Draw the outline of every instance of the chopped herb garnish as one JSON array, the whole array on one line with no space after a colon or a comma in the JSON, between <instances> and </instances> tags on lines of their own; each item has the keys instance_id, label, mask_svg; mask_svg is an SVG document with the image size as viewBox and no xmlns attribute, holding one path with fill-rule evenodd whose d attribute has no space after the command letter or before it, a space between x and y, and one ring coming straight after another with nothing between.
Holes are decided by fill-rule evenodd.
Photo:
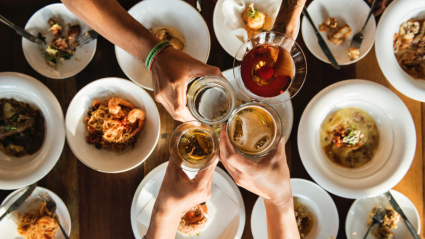
<instances>
[{"instance_id":1,"label":"chopped herb garnish","mask_svg":"<svg viewBox=\"0 0 425 239\"><path fill-rule=\"evenodd\" d=\"M256 18L258 14L258 10L256 9L254 9L253 5L255 4L251 3L249 6L250 9L247 12L247 16L251 18Z\"/></svg>"},{"instance_id":2,"label":"chopped herb garnish","mask_svg":"<svg viewBox=\"0 0 425 239\"><path fill-rule=\"evenodd\" d=\"M58 23L54 24L50 29L47 30L50 31L54 28L57 27L62 27L58 24L60 23Z\"/></svg>"},{"instance_id":3,"label":"chopped herb garnish","mask_svg":"<svg viewBox=\"0 0 425 239\"><path fill-rule=\"evenodd\" d=\"M348 135L347 135L344 137L342 142L345 143L349 144L349 145L353 146L359 142L362 135L360 131L361 130L356 129L353 127L354 128L350 128L349 131Z\"/></svg>"},{"instance_id":4,"label":"chopped herb garnish","mask_svg":"<svg viewBox=\"0 0 425 239\"><path fill-rule=\"evenodd\" d=\"M16 130L17 128L11 125L8 125L4 126L0 126L0 129L3 129L9 131Z\"/></svg>"}]
</instances>

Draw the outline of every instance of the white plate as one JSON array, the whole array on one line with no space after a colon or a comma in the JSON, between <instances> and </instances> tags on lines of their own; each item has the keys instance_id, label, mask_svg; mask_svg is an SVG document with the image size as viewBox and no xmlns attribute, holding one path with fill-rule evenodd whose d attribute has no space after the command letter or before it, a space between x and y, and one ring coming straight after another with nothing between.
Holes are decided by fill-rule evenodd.
<instances>
[{"instance_id":1,"label":"white plate","mask_svg":"<svg viewBox=\"0 0 425 239\"><path fill-rule=\"evenodd\" d=\"M395 1L391 3L385 11L380 20L376 33L376 56L381 69L388 81L399 91L406 96L418 101L425 102L425 81L415 79L403 71L403 70L399 65L396 59L393 48L393 42L394 34L398 32L401 24L412 18L425 19L425 1L411 0L406 0L402 1Z\"/></svg>"},{"instance_id":2,"label":"white plate","mask_svg":"<svg viewBox=\"0 0 425 239\"><path fill-rule=\"evenodd\" d=\"M71 220L69 212L65 204L56 194L49 190L45 188L41 187L36 187L35 191L29 197L26 202L30 200L38 200L35 192L44 193L48 193L55 202L57 206L56 213L59 220L64 229L67 233L69 235L71 231ZM0 230L2 233L1 238L6 239L23 239L23 237L17 233L17 225L9 214L0 224ZM1 205L1 214L8 208L25 192L27 188L23 188L14 191L4 199ZM59 229L55 235L55 239L63 239L65 238Z\"/></svg>"},{"instance_id":3,"label":"white plate","mask_svg":"<svg viewBox=\"0 0 425 239\"><path fill-rule=\"evenodd\" d=\"M324 89L313 98L305 109L300 121L298 133L298 147L303 164L307 171L314 180L325 189L332 193L345 198L358 198L376 196L392 188L404 177L412 162L416 147L416 136L415 127L409 111L399 97L387 88L374 82L362 80L346 80L334 84ZM357 169L348 169L331 163L323 151L320 144L320 137L321 125L327 116L342 108L354 107L363 109L372 116L378 128L380 135L380 142L376 154L371 162Z\"/></svg>"},{"instance_id":4,"label":"white plate","mask_svg":"<svg viewBox=\"0 0 425 239\"><path fill-rule=\"evenodd\" d=\"M304 204L311 213L314 221L314 226L304 239L314 239L312 238L323 239L336 238L339 227L339 219L337 209L333 200L326 191L316 184L310 181L302 179L291 179L291 185L293 196L298 197L298 201ZM263 198L259 197L255 203L251 217L251 229L254 239L262 239L267 238L267 223L266 212Z\"/></svg>"},{"instance_id":5,"label":"white plate","mask_svg":"<svg viewBox=\"0 0 425 239\"><path fill-rule=\"evenodd\" d=\"M237 215L235 218L222 232L217 232L217 239L227 239L231 238L240 239L242 236L245 224L245 208L242 196L237 186L229 175L217 166L214 173L213 180L214 185L220 185L221 190L232 198L236 198L235 204L236 202L239 206L240 210L239 217ZM136 238L137 239L141 239L146 233L148 228L147 228L139 221L137 219L138 214L140 213L147 202L143 203L143 198L139 197L143 189L149 181L149 187L155 187L156 191L159 191L160 186L162 183L168 163L166 162L153 169L141 182L134 195L131 207L131 221L133 232ZM198 236L193 236L191 237L195 238ZM189 235L184 237L190 237Z\"/></svg>"},{"instance_id":6,"label":"white plate","mask_svg":"<svg viewBox=\"0 0 425 239\"><path fill-rule=\"evenodd\" d=\"M315 0L309 5L307 9L313 21L316 25L316 28L329 17L333 17L337 19L339 27L341 25L347 24L351 27L352 32L341 45L338 46L327 40L327 32L321 32L321 34L339 65L347 65L358 61L364 57L369 52L373 45L375 39L376 23L374 17L370 17L363 34L364 38L360 48L360 56L356 61L351 61L347 53L350 47L351 42L354 35L361 31L362 27L363 27L370 9L366 2L362 0ZM302 34L305 44L312 54L323 62L330 63L326 56L320 47L317 38L311 25L305 17L303 17L302 24Z\"/></svg>"},{"instance_id":7,"label":"white plate","mask_svg":"<svg viewBox=\"0 0 425 239\"><path fill-rule=\"evenodd\" d=\"M46 63L43 55L37 44L34 43L22 37L22 47L26 59L33 69L39 73L49 78L58 79L68 78L77 74L85 68L89 64L95 53L97 42L97 40L94 40L89 43L77 48L73 57L69 60L64 61L63 64L59 64L56 68L50 66ZM81 34L91 29L89 26L79 19L61 3L54 4L48 5L39 10L30 18L25 27L25 30L36 36L39 32L46 36L46 42L49 43L55 38L48 30L50 28L47 22L49 18L56 18L62 26L64 26L69 23L72 25L79 24L81 28ZM67 36L68 27L64 27L63 35Z\"/></svg>"},{"instance_id":8,"label":"white plate","mask_svg":"<svg viewBox=\"0 0 425 239\"><path fill-rule=\"evenodd\" d=\"M131 169L139 165L146 159L147 159L154 149L158 141L160 132L160 120L158 110L155 103L149 94L143 89L130 81L119 78L103 78L87 85L78 92L70 103L66 116L66 133L67 141L72 151L80 161L89 167L100 172L115 173L123 172ZM88 133L84 119L87 115L88 110L91 105L93 100L99 100L103 101L113 96L117 96L127 100L146 113L145 126L141 133L137 135L137 141L133 149L121 153L110 151L103 149L96 149L93 145L86 143L86 137Z\"/></svg>"},{"instance_id":9,"label":"white plate","mask_svg":"<svg viewBox=\"0 0 425 239\"><path fill-rule=\"evenodd\" d=\"M242 39L239 38L225 27L224 21L223 4L224 0L218 0L214 9L213 18L213 25L214 29L217 39L220 44L225 50L225 51L234 58L238 50L243 43ZM262 0L251 0L249 1L241 0L241 2L245 2L247 6L251 3L258 3L264 2ZM245 25L240 16L236 16L236 20L237 19L241 28L243 28ZM277 2L277 5L280 7L282 0L269 0L272 2ZM296 32L295 40L296 40L299 32L300 24L298 24L298 28ZM274 20L277 15L277 10L274 15L270 15Z\"/></svg>"},{"instance_id":10,"label":"white plate","mask_svg":"<svg viewBox=\"0 0 425 239\"><path fill-rule=\"evenodd\" d=\"M178 0L145 0L135 5L127 12L148 29L161 26L170 26L175 28L182 32L186 39L187 43L186 53L198 60L206 63L210 52L210 37L208 28L203 18L196 9L184 1ZM119 64L126 76L137 84L149 90L153 90L152 75L143 63L119 47L115 45L115 52Z\"/></svg>"},{"instance_id":11,"label":"white plate","mask_svg":"<svg viewBox=\"0 0 425 239\"><path fill-rule=\"evenodd\" d=\"M32 107L37 108L41 111L45 120L45 127L46 131L43 145L39 151L32 155L28 155L20 158L11 157L0 152L0 189L14 189L27 186L38 181L46 175L54 166L58 160L62 152L65 140L65 132L63 120L63 113L60 105L58 101L51 91L43 84L37 80L29 76L23 74L11 72L0 73L0 98L13 98L17 100L29 103Z\"/></svg>"},{"instance_id":12,"label":"white plate","mask_svg":"<svg viewBox=\"0 0 425 239\"><path fill-rule=\"evenodd\" d=\"M382 201L386 207L391 207L391 206L387 199L383 196L376 196L378 197L358 199L353 203L348 212L345 226L346 230L346 235L348 239L363 239L364 236L368 228L367 222L370 217L369 213L370 213L373 207L379 206ZM420 219L419 214L416 208L412 202L404 195L399 192L394 190L389 190L415 229L416 229L419 235L420 231ZM397 224L397 229L392 229L392 231L395 235L394 234L394 238L401 238L406 239L413 238L403 220L400 217L400 221ZM375 239L370 233L366 239Z\"/></svg>"},{"instance_id":13,"label":"white plate","mask_svg":"<svg viewBox=\"0 0 425 239\"><path fill-rule=\"evenodd\" d=\"M289 100L284 103L277 104L273 105L269 105L274 108L280 117L283 127L283 135L285 138L286 142L288 142L291 132L293 124L293 109L291 100ZM239 89L234 79L233 69L229 69L227 70L222 72L223 76L229 81L235 91L237 100L238 99L247 102L248 102L252 101L244 95Z\"/></svg>"}]
</instances>

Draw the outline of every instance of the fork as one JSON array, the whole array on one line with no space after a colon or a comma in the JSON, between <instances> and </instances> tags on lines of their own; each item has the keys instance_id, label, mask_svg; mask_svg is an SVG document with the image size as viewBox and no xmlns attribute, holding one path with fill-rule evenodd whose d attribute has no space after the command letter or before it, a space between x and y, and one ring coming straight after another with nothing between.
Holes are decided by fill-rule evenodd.
<instances>
[{"instance_id":1,"label":"fork","mask_svg":"<svg viewBox=\"0 0 425 239\"><path fill-rule=\"evenodd\" d=\"M93 30L89 30L82 35L77 38L77 41L79 44L81 46L88 43L93 40L97 38L98 37L98 33L97 32Z\"/></svg>"},{"instance_id":2,"label":"fork","mask_svg":"<svg viewBox=\"0 0 425 239\"><path fill-rule=\"evenodd\" d=\"M45 203L46 201L46 206L52 214L52 215L58 224L62 233L66 239L70 239L69 238L63 227L62 228L61 224L60 224L55 212L56 212L57 207L55 202L50 196L48 193L46 193L39 196Z\"/></svg>"},{"instance_id":3,"label":"fork","mask_svg":"<svg viewBox=\"0 0 425 239\"><path fill-rule=\"evenodd\" d=\"M374 225L378 223L382 223L385 215L386 213L386 209L382 205L378 207L372 219L372 223L368 229L363 239L366 239L371 229Z\"/></svg>"},{"instance_id":4,"label":"fork","mask_svg":"<svg viewBox=\"0 0 425 239\"><path fill-rule=\"evenodd\" d=\"M378 0L374 0L374 1L371 7L370 11L368 15L365 23L361 31L356 34L353 38L351 43L351 47L355 47L355 48L359 49L361 44L363 40L363 33L367 23L375 8L377 4Z\"/></svg>"}]
</instances>

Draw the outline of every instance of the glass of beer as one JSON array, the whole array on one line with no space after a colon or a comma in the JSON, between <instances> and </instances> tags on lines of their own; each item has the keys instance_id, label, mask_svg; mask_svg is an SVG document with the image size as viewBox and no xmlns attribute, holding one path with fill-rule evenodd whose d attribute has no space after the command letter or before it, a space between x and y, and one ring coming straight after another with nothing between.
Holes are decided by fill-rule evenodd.
<instances>
[{"instance_id":1,"label":"glass of beer","mask_svg":"<svg viewBox=\"0 0 425 239\"><path fill-rule=\"evenodd\" d=\"M217 158L219 150L219 144L218 137L210 126L198 121L189 121L182 124L175 129L170 138L169 145L170 154L174 162L186 172L196 172L208 168Z\"/></svg>"},{"instance_id":2,"label":"glass of beer","mask_svg":"<svg viewBox=\"0 0 425 239\"><path fill-rule=\"evenodd\" d=\"M260 157L266 155L275 149L277 145L280 141L283 133L283 129L281 120L277 112L270 106L264 103L256 102L250 102L241 105L231 115L227 123L227 133L234 148L240 153L245 156Z\"/></svg>"},{"instance_id":3,"label":"glass of beer","mask_svg":"<svg viewBox=\"0 0 425 239\"><path fill-rule=\"evenodd\" d=\"M233 71L236 82L242 93L251 99L273 105L274 104L282 103L294 97L300 90L306 78L307 66L304 54L301 49L293 39L281 33L268 31L262 32L253 36L243 43L236 54L234 61L234 66Z\"/></svg>"}]
</instances>

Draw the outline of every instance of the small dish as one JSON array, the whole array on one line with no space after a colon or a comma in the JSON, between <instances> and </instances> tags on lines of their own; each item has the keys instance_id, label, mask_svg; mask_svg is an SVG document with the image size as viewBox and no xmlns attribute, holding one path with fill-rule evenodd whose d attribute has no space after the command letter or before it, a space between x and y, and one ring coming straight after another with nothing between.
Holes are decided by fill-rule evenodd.
<instances>
[{"instance_id":1,"label":"small dish","mask_svg":"<svg viewBox=\"0 0 425 239\"><path fill-rule=\"evenodd\" d=\"M21 207L27 202L31 202L33 200L37 200L37 195L40 193L48 193L55 202L57 206L56 213L59 221L68 235L71 233L71 220L69 212L65 204L56 194L49 190L45 188L37 186L35 190ZM18 226L9 214L6 218L4 218L0 224L0 229L2 233L2 238L6 238L23 239L23 237L17 233L17 228ZM2 214L25 192L27 188L22 188L16 190L6 197L2 202L0 210L0 214ZM63 239L65 238L59 230L55 235L55 239ZM17 211L20 212L21 208Z\"/></svg>"},{"instance_id":2,"label":"small dish","mask_svg":"<svg viewBox=\"0 0 425 239\"><path fill-rule=\"evenodd\" d=\"M65 120L67 141L72 151L80 161L95 170L108 173L117 173L129 170L139 165L147 159L154 149L158 141L160 132L160 120L158 110L155 103L149 94L142 88L127 80L119 78L105 78L93 82L81 89L75 96L69 105ZM114 96L122 97L127 100L146 113L145 125L141 133L137 135L137 141L133 148L120 153L110 151L103 149L96 149L94 145L89 144L85 141L88 133L84 119L86 117L93 100L99 100L103 101Z\"/></svg>"},{"instance_id":3,"label":"small dish","mask_svg":"<svg viewBox=\"0 0 425 239\"><path fill-rule=\"evenodd\" d=\"M406 21L412 18L425 19L425 2L423 1L407 0L409 1L396 1L390 4L380 19L376 34L376 54L379 65L387 80L399 91L408 97L418 101L425 102L425 81L415 79L405 72L403 70L398 63L394 53L394 34L398 32L401 24Z\"/></svg>"},{"instance_id":4,"label":"small dish","mask_svg":"<svg viewBox=\"0 0 425 239\"><path fill-rule=\"evenodd\" d=\"M95 54L97 42L96 39L87 44L77 48L73 57L69 60L63 62L55 68L51 67L46 63L42 52L36 44L22 37L22 47L26 59L33 69L39 73L49 78L58 79L68 78L77 74L83 70L90 62ZM47 22L49 18L54 18L58 19L60 23L64 24L71 23L72 25L79 24L81 28L81 34L91 29L88 25L79 19L61 3L57 3L55 4L47 5L36 12L28 21L24 29L36 36L39 32L46 36L46 42L49 44L55 37L47 30L50 28Z\"/></svg>"},{"instance_id":5,"label":"small dish","mask_svg":"<svg viewBox=\"0 0 425 239\"><path fill-rule=\"evenodd\" d=\"M367 222L370 217L370 213L373 207L380 205L381 202L384 202L384 207L392 207L388 201L383 195L380 195L375 197L358 199L353 203L348 212L345 227L346 231L346 235L348 239L363 239L364 236L368 228ZM418 212L416 208L412 202L404 195L399 192L394 190L389 190L413 226L419 234L421 230L420 217ZM397 224L397 228L391 230L395 234L393 238L413 238L410 233L402 218L400 220ZM375 239L370 233L366 239Z\"/></svg>"},{"instance_id":6,"label":"small dish","mask_svg":"<svg viewBox=\"0 0 425 239\"><path fill-rule=\"evenodd\" d=\"M151 199L152 197L156 198L162 183L168 163L166 162L153 169L142 181L138 187L133 198L131 209L131 224L135 238L140 239L146 234L148 228L142 223L138 217L141 212ZM242 196L237 186L229 175L220 168L218 166L215 170L212 184L217 186L224 193L236 204L239 206L238 209L239 213L235 217L227 226L226 228L219 233L215 232L216 236L217 237L208 239L227 239L231 238L240 239L243 233L245 224L245 208ZM203 235L201 231L200 236L196 235L190 236L182 234L178 232L176 236L177 239L184 238L199 238ZM148 197L142 197L141 194L150 196ZM150 219L146 218L145 220L149 221ZM207 230L207 224L205 228Z\"/></svg>"},{"instance_id":7,"label":"small dish","mask_svg":"<svg viewBox=\"0 0 425 239\"><path fill-rule=\"evenodd\" d=\"M334 84L324 89L313 98L305 109L300 121L298 133L298 147L303 164L310 176L320 185L329 192L345 198L359 198L379 195L395 186L406 174L412 162L415 153L416 143L416 133L414 124L409 111L401 99L386 87L373 82L362 80L346 80ZM380 136L380 142L375 155L370 162L356 169L348 169L330 162L323 150L320 143L320 134L322 123L326 117L340 109L348 107L359 108L367 112L374 120L378 128Z\"/></svg>"},{"instance_id":8,"label":"small dish","mask_svg":"<svg viewBox=\"0 0 425 239\"><path fill-rule=\"evenodd\" d=\"M243 43L244 39L238 37L229 29L225 25L225 18L223 8L223 4L226 0L219 0L216 4L213 15L213 23L214 31L218 40L220 44L225 50L229 54L233 57L235 57L238 50ZM243 28L245 24L239 15L248 7L249 3L254 3L254 6L260 6L259 8L264 11L264 13L268 15L273 19L275 19L278 13L280 7L281 1L271 0L266 1L258 0L247 1L243 0L235 0L235 4L237 4L237 9L230 9L237 13L234 17L236 24L239 28ZM300 23L296 32L295 40L297 38L299 31Z\"/></svg>"},{"instance_id":9,"label":"small dish","mask_svg":"<svg viewBox=\"0 0 425 239\"><path fill-rule=\"evenodd\" d=\"M185 36L187 43L186 53L198 60L206 63L210 52L210 35L206 24L203 18L196 9L184 1L166 0L156 0L154 1L142 1L133 6L128 12L133 17L145 27L149 29L162 26L170 26L176 28ZM123 71L129 79L148 90L153 90L152 75L143 63L119 47L115 45L115 51L118 62Z\"/></svg>"},{"instance_id":10,"label":"small dish","mask_svg":"<svg viewBox=\"0 0 425 239\"><path fill-rule=\"evenodd\" d=\"M307 9L312 19L316 25L316 28L329 17L333 17L337 19L339 25L347 24L351 27L352 32L345 40L342 44L338 46L327 40L326 32L320 33L337 61L339 65L346 65L354 63L360 60L369 52L373 45L375 39L376 25L374 17L370 18L364 30L364 38L360 48L360 56L357 60L351 61L347 53L354 35L361 31L370 10L370 8L365 1L361 0L315 0L309 5ZM301 30L304 41L307 47L313 55L323 62L330 63L320 47L317 38L311 25L305 17L303 17Z\"/></svg>"},{"instance_id":11,"label":"small dish","mask_svg":"<svg viewBox=\"0 0 425 239\"><path fill-rule=\"evenodd\" d=\"M288 142L292 130L293 122L293 109L291 100L289 100L283 103L273 105L271 106L275 109L278 114L281 120L283 128L283 136L285 137L285 141ZM227 70L222 72L223 76L227 79L232 86L235 91L237 99L242 101L245 102L250 102L251 100L242 93L239 89L237 85L235 79L234 81L233 69L229 69Z\"/></svg>"},{"instance_id":12,"label":"small dish","mask_svg":"<svg viewBox=\"0 0 425 239\"><path fill-rule=\"evenodd\" d=\"M9 190L24 187L38 181L42 178L54 167L62 152L65 140L65 130L63 120L63 113L60 105L58 101L51 91L43 84L37 80L29 76L23 74L11 72L4 72L0 74L0 98L13 98L16 100L26 102L35 108L38 108L42 113L45 120L45 135L44 142L40 150L32 155L23 156L19 159L5 155L3 152L0 152L0 189Z\"/></svg>"},{"instance_id":13,"label":"small dish","mask_svg":"<svg viewBox=\"0 0 425 239\"><path fill-rule=\"evenodd\" d=\"M307 180L293 178L291 181L292 194L311 212L314 224L310 232L306 235L305 239L310 239L317 238L321 239L336 238L338 233L339 225L338 212L334 202L328 193L315 183ZM259 197L255 203L251 217L251 229L254 239L260 239L267 238L267 223L266 212L263 198Z\"/></svg>"}]
</instances>

